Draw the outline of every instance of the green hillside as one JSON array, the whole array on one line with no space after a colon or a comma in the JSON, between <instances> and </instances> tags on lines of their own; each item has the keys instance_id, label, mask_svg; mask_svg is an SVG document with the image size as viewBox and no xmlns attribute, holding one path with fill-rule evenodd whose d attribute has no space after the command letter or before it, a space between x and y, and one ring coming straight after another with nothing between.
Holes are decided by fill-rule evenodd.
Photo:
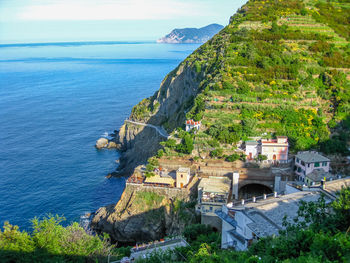
<instances>
[{"instance_id":1,"label":"green hillside","mask_svg":"<svg viewBox=\"0 0 350 263\"><path fill-rule=\"evenodd\" d=\"M183 62L198 74L197 79L200 83L198 95L187 103L192 105L186 115L187 119L201 120L203 125L201 131L194 137L195 149L206 151L214 146L220 152L211 154L216 156L233 154L232 145L239 140L253 136L272 137L278 135L287 135L293 151L315 148L327 153L346 153L349 142L350 110L350 0L331 1L300 0L251 0L238 11L230 20L230 24L212 39L198 49ZM133 109L132 117L146 119L155 113L159 105L155 96L144 101ZM174 77L174 71L166 77ZM169 127L168 123L164 122L164 127Z\"/></svg>"}]
</instances>

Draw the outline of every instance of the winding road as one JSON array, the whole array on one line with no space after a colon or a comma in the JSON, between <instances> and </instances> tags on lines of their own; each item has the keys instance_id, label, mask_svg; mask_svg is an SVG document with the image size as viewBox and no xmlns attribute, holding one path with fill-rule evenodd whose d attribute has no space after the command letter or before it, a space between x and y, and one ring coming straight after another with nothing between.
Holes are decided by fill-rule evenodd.
<instances>
[{"instance_id":1,"label":"winding road","mask_svg":"<svg viewBox=\"0 0 350 263\"><path fill-rule=\"evenodd\" d=\"M156 130L161 136L166 138L169 139L171 137L166 131L163 127L159 126L154 126L156 125L149 124L133 121L127 119L124 121L132 124L139 125L147 127L150 127L156 129Z\"/></svg>"}]
</instances>

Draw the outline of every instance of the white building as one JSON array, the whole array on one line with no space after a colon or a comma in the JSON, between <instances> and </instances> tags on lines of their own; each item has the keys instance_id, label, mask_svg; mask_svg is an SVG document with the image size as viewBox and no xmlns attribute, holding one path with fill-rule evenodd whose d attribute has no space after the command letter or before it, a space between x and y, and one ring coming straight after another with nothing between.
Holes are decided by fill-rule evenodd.
<instances>
[{"instance_id":1,"label":"white building","mask_svg":"<svg viewBox=\"0 0 350 263\"><path fill-rule=\"evenodd\" d=\"M317 152L313 151L305 151L301 152L298 152L298 153L295 158L295 172L298 177L299 180L305 182L306 176L311 173L316 169L322 169L326 172L328 173L330 168L330 160Z\"/></svg>"},{"instance_id":2,"label":"white building","mask_svg":"<svg viewBox=\"0 0 350 263\"><path fill-rule=\"evenodd\" d=\"M199 130L201 125L201 121L194 121L191 119L192 120L187 120L186 123L186 131L189 131L193 129Z\"/></svg>"},{"instance_id":3,"label":"white building","mask_svg":"<svg viewBox=\"0 0 350 263\"><path fill-rule=\"evenodd\" d=\"M260 151L260 147L259 142L254 140L250 140L245 142L245 153L247 157L248 160L254 160L252 159L257 158Z\"/></svg>"},{"instance_id":4,"label":"white building","mask_svg":"<svg viewBox=\"0 0 350 263\"><path fill-rule=\"evenodd\" d=\"M186 187L189 182L191 177L190 172L190 168L188 168L180 167L176 172L176 186L177 188L181 188Z\"/></svg>"}]
</instances>

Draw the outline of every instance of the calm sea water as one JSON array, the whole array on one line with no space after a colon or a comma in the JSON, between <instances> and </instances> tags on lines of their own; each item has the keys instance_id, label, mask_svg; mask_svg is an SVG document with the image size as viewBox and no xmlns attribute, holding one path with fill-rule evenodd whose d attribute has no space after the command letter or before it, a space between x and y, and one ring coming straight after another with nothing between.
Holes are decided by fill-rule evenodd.
<instances>
[{"instance_id":1,"label":"calm sea water","mask_svg":"<svg viewBox=\"0 0 350 263\"><path fill-rule=\"evenodd\" d=\"M82 214L95 210L101 206L117 202L125 186L124 178L105 179L105 175L117 169L118 152L109 150L97 151L94 147L95 141L104 134L119 128L125 118L130 114L131 108L143 98L150 96L159 88L160 83L166 74L173 69L199 45L170 45L150 43L111 43L74 43L56 44L0 45L0 226L7 220L23 229L30 230L30 219L44 216L50 213L63 215L67 218L67 222L78 221Z\"/></svg>"}]
</instances>

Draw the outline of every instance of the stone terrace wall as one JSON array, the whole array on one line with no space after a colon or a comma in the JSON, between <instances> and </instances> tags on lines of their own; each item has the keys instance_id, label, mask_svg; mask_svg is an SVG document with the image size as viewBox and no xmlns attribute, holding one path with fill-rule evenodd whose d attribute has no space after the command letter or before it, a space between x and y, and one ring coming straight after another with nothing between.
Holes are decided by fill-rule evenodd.
<instances>
[{"instance_id":1,"label":"stone terrace wall","mask_svg":"<svg viewBox=\"0 0 350 263\"><path fill-rule=\"evenodd\" d=\"M156 193L160 195L162 195L166 196L171 199L175 199L176 198L181 199L187 201L189 200L191 195L195 194L197 190L198 181L198 177L193 177L187 188L175 188L159 187L147 185L140 184L128 183L126 184L126 188L131 191L148 191Z\"/></svg>"}]
</instances>

